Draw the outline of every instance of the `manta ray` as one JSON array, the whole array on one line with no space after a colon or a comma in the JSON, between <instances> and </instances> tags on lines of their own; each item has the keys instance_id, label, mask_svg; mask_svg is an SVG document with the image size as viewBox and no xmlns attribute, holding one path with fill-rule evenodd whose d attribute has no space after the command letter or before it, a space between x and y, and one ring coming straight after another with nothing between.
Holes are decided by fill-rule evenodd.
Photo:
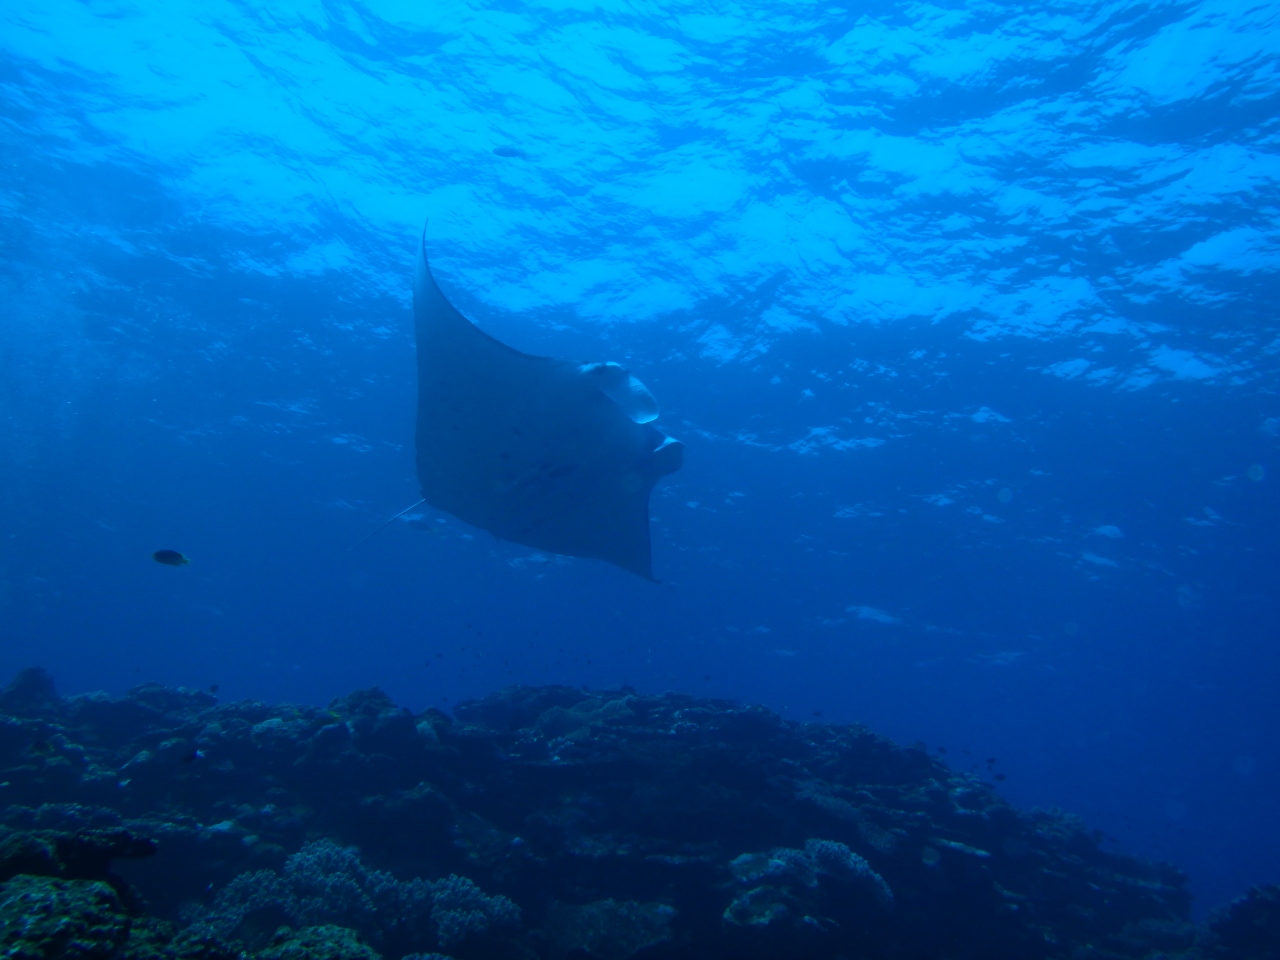
<instances>
[{"instance_id":1,"label":"manta ray","mask_svg":"<svg viewBox=\"0 0 1280 960\"><path fill-rule=\"evenodd\" d=\"M417 353L418 395L416 435L417 472L425 502L506 541L559 554L604 560L652 581L649 511L650 492L659 478L681 468L684 446L651 425L660 413L650 390L620 365L611 361L586 363L522 353L483 332L448 301L434 279L426 258L425 231L418 245L413 293Z\"/></svg>"}]
</instances>

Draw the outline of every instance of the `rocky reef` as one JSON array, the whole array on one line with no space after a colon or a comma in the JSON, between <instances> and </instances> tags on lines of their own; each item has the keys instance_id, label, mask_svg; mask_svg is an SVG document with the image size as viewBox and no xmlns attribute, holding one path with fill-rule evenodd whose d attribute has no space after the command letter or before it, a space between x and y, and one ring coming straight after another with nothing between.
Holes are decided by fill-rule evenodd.
<instances>
[{"instance_id":1,"label":"rocky reef","mask_svg":"<svg viewBox=\"0 0 1280 960\"><path fill-rule=\"evenodd\" d=\"M116 699L99 693L62 699L45 672L32 668L0 692L0 958L259 960L691 960L695 958L892 958L1257 960L1280 957L1280 888L1258 888L1199 927L1190 923L1186 880L1176 869L1100 849L1099 836L1066 814L1016 810L979 778L954 771L921 749L903 748L858 726L791 723L760 707L670 694L517 687L457 707L453 718L433 709L413 715L376 690L360 691L321 707L219 701L207 692L145 684Z\"/></svg>"}]
</instances>

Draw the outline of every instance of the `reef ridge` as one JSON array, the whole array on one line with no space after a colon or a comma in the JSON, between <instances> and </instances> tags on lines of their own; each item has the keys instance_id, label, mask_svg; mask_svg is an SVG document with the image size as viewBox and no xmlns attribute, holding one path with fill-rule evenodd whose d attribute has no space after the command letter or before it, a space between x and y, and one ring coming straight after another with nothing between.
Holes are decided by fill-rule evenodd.
<instances>
[{"instance_id":1,"label":"reef ridge","mask_svg":"<svg viewBox=\"0 0 1280 960\"><path fill-rule=\"evenodd\" d=\"M445 712L411 713L374 688L336 699L326 707L222 701L207 692L144 683L118 698L100 694L60 697L46 672L29 668L0 692L0 957L223 960L691 960L695 958L982 958L986 960L1258 960L1280 956L1280 887L1257 888L1201 926L1192 924L1186 878L1174 868L1102 849L1099 835L1065 813L1015 809L979 777L953 770L922 749L900 746L860 726L790 722L761 707L682 695L516 686Z\"/></svg>"}]
</instances>

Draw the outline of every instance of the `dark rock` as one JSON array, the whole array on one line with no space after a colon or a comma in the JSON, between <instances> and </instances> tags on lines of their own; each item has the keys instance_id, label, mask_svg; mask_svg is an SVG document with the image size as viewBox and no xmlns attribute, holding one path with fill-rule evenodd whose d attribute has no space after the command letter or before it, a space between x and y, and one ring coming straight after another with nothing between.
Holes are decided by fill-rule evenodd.
<instances>
[{"instance_id":1,"label":"dark rock","mask_svg":"<svg viewBox=\"0 0 1280 960\"><path fill-rule=\"evenodd\" d=\"M398 710L396 704L380 688L370 688L356 691L349 695L332 700L328 709L342 719L349 721L360 718L375 719L384 712Z\"/></svg>"},{"instance_id":2,"label":"dark rock","mask_svg":"<svg viewBox=\"0 0 1280 960\"><path fill-rule=\"evenodd\" d=\"M63 870L57 856L55 839L44 835L22 832L10 832L0 837L0 882L6 881L19 874L56 877L62 875Z\"/></svg>"},{"instance_id":3,"label":"dark rock","mask_svg":"<svg viewBox=\"0 0 1280 960\"><path fill-rule=\"evenodd\" d=\"M61 702L57 694L52 677L43 668L31 667L20 671L11 683L0 691L0 713L15 717L43 716L56 711Z\"/></svg>"},{"instance_id":4,"label":"dark rock","mask_svg":"<svg viewBox=\"0 0 1280 960\"><path fill-rule=\"evenodd\" d=\"M20 874L105 882L112 886L125 904L133 908L138 906L136 897L125 882L110 871L112 861L119 858L139 859L153 856L156 851L155 841L137 837L126 830L86 830L70 834L47 831L10 831L0 834L0 881L8 880Z\"/></svg>"},{"instance_id":5,"label":"dark rock","mask_svg":"<svg viewBox=\"0 0 1280 960\"><path fill-rule=\"evenodd\" d=\"M111 870L112 861L119 858L140 859L154 855L156 848L154 841L136 837L127 830L85 830L75 833L6 831L0 834L0 881L26 875L103 882L112 888L123 908L130 914L139 915L144 911L144 902L135 889L125 880Z\"/></svg>"},{"instance_id":6,"label":"dark rock","mask_svg":"<svg viewBox=\"0 0 1280 960\"><path fill-rule=\"evenodd\" d=\"M1223 960L1280 960L1280 885L1267 885L1252 888L1247 893L1213 915L1209 922L1210 934L1205 952L1211 957Z\"/></svg>"},{"instance_id":7,"label":"dark rock","mask_svg":"<svg viewBox=\"0 0 1280 960\"><path fill-rule=\"evenodd\" d=\"M155 855L157 847L155 840L134 836L129 830L93 830L60 837L56 841L57 856L63 867L63 876L81 879L109 879L111 862L116 859L144 859Z\"/></svg>"},{"instance_id":8,"label":"dark rock","mask_svg":"<svg viewBox=\"0 0 1280 960\"><path fill-rule=\"evenodd\" d=\"M454 714L461 722L506 733L533 726L546 711L555 707L569 709L593 698L581 689L559 686L540 687L512 686L480 700L462 701L455 706Z\"/></svg>"}]
</instances>

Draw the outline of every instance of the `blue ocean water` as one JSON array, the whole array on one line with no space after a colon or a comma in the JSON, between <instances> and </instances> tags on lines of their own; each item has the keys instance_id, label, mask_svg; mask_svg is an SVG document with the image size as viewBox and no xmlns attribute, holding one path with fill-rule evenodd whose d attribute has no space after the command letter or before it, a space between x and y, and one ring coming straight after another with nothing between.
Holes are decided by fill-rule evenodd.
<instances>
[{"instance_id":1,"label":"blue ocean water","mask_svg":"<svg viewBox=\"0 0 1280 960\"><path fill-rule=\"evenodd\" d=\"M865 3L484 3L9 0L0 11L0 292L0 675L44 665L64 692L121 691L143 680L219 688L220 696L316 702L374 684L411 707L448 706L513 682L635 687L759 701L792 718L857 721L995 778L1010 801L1078 812L1119 848L1187 869L1201 910L1280 875L1279 508L1280 6L1237 2ZM656 586L599 562L537 554L422 507L352 550L352 544L419 496L413 461L414 349L409 302L414 246L426 218L435 272L450 298L487 331L527 353L624 362L659 398L662 429L686 443L686 463L652 497ZM188 568L153 563L160 547L188 554Z\"/></svg>"}]
</instances>

